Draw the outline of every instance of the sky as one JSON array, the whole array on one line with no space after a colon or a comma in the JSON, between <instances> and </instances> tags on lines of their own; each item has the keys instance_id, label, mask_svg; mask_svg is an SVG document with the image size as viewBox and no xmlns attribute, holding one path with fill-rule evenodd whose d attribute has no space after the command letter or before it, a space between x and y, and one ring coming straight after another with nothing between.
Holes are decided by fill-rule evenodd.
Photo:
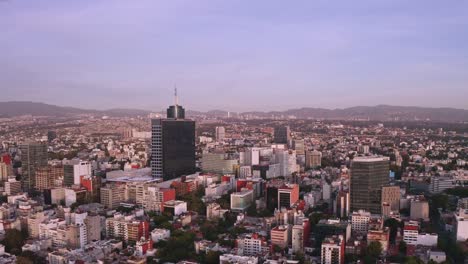
<instances>
[{"instance_id":1,"label":"sky","mask_svg":"<svg viewBox=\"0 0 468 264\"><path fill-rule=\"evenodd\" d=\"M172 0L168 1L148 0L84 0L74 1L52 0L0 0L0 101L31 101L93 109L130 108L161 110L173 103L173 90L176 85L179 93L179 101L186 109L203 110L221 109L230 111L279 110L303 107L344 108L353 106L385 104L436 107L468 108L468 1L396 0L310 1L240 0Z\"/></svg>"}]
</instances>

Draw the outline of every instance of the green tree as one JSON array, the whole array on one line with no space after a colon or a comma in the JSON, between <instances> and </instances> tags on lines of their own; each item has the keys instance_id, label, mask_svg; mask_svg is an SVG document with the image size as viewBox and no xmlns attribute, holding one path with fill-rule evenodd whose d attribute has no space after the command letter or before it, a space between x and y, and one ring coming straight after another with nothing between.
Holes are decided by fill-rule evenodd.
<instances>
[{"instance_id":1,"label":"green tree","mask_svg":"<svg viewBox=\"0 0 468 264\"><path fill-rule=\"evenodd\" d=\"M424 264L424 262L422 260L415 256L409 256L408 258L407 256L405 263L408 264Z\"/></svg>"},{"instance_id":2,"label":"green tree","mask_svg":"<svg viewBox=\"0 0 468 264\"><path fill-rule=\"evenodd\" d=\"M294 260L300 261L298 262L301 264L303 264L305 261L305 257L303 253L301 252L295 252L294 256Z\"/></svg>"},{"instance_id":3,"label":"green tree","mask_svg":"<svg viewBox=\"0 0 468 264\"><path fill-rule=\"evenodd\" d=\"M46 258L43 257L38 255L34 252L30 251L24 251L18 256L17 257L17 264L43 264L47 263L47 262Z\"/></svg>"},{"instance_id":4,"label":"green tree","mask_svg":"<svg viewBox=\"0 0 468 264\"><path fill-rule=\"evenodd\" d=\"M443 210L447 209L448 205L448 196L445 194L436 194L432 196L430 200L434 208L442 208Z\"/></svg>"},{"instance_id":5,"label":"green tree","mask_svg":"<svg viewBox=\"0 0 468 264\"><path fill-rule=\"evenodd\" d=\"M380 242L376 241L372 241L367 247L366 252L367 255L373 257L371 258L377 259L382 253L382 246Z\"/></svg>"},{"instance_id":6,"label":"green tree","mask_svg":"<svg viewBox=\"0 0 468 264\"><path fill-rule=\"evenodd\" d=\"M206 254L205 259L205 263L210 264L216 264L220 263L220 253L216 251L210 251Z\"/></svg>"},{"instance_id":7,"label":"green tree","mask_svg":"<svg viewBox=\"0 0 468 264\"><path fill-rule=\"evenodd\" d=\"M401 254L405 254L406 256L407 246L406 242L402 241L399 244L399 251Z\"/></svg>"},{"instance_id":8,"label":"green tree","mask_svg":"<svg viewBox=\"0 0 468 264\"><path fill-rule=\"evenodd\" d=\"M388 218L390 219L385 220L384 225L385 227L389 227L390 233L389 242L393 244L395 243L396 236L398 231L398 228L400 225L399 221L393 218Z\"/></svg>"},{"instance_id":9,"label":"green tree","mask_svg":"<svg viewBox=\"0 0 468 264\"><path fill-rule=\"evenodd\" d=\"M273 245L273 250L275 253L279 253L283 251L283 247L282 249L279 245L274 244L276 245Z\"/></svg>"},{"instance_id":10,"label":"green tree","mask_svg":"<svg viewBox=\"0 0 468 264\"><path fill-rule=\"evenodd\" d=\"M5 237L2 243L5 247L5 251L17 255L21 253L21 249L24 244L27 237L22 232L15 229L8 229L7 231L6 229Z\"/></svg>"}]
</instances>

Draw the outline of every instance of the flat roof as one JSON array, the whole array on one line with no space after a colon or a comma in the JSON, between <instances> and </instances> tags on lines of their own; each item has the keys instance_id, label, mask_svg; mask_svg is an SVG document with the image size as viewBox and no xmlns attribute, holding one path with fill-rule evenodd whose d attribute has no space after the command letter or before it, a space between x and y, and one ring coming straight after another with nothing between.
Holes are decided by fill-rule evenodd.
<instances>
[{"instance_id":1,"label":"flat roof","mask_svg":"<svg viewBox=\"0 0 468 264\"><path fill-rule=\"evenodd\" d=\"M369 162L384 161L388 161L390 160L389 157L377 156L358 156L353 159L353 161L362 162Z\"/></svg>"}]
</instances>

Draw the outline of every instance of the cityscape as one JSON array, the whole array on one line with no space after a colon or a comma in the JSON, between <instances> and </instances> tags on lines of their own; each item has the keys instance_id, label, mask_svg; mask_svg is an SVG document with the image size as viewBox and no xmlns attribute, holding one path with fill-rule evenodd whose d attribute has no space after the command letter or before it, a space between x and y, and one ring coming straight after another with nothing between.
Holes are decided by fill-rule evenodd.
<instances>
[{"instance_id":1,"label":"cityscape","mask_svg":"<svg viewBox=\"0 0 468 264\"><path fill-rule=\"evenodd\" d=\"M185 108L179 104L176 89L174 103L166 111L131 117L81 113L64 117L26 115L2 118L0 129L1 152L0 173L2 187L0 263L144 263L464 263L468 248L468 202L467 123L446 123L426 121L318 120L289 117L266 118L228 115L221 117L187 116Z\"/></svg>"},{"instance_id":2,"label":"cityscape","mask_svg":"<svg viewBox=\"0 0 468 264\"><path fill-rule=\"evenodd\" d=\"M0 27L3 31L0 43L0 233L0 264L124 264L394 264L468 264L468 48L459 43L468 42L468 4L425 1L357 1L338 3L323 1L296 1L289 3L273 1L120 1L16 1L0 1Z\"/></svg>"}]
</instances>

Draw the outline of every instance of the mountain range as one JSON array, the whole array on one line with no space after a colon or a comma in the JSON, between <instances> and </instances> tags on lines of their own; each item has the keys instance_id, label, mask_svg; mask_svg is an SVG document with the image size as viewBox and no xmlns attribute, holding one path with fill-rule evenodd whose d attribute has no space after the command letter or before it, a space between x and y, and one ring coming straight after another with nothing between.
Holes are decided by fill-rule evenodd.
<instances>
[{"instance_id":1,"label":"mountain range","mask_svg":"<svg viewBox=\"0 0 468 264\"><path fill-rule=\"evenodd\" d=\"M361 106L339 109L330 109L306 107L281 111L259 112L245 112L236 114L245 116L248 115L263 118L293 117L303 119L313 118L314 119L340 119L344 120L357 119L363 119L384 121L401 120L424 120L448 122L468 122L468 110L452 108L431 108L425 107L403 106L378 105L376 106ZM25 115L42 116L55 116L62 117L83 114L118 116L143 116L148 115L152 111L137 109L123 109L93 110L59 106L35 102L15 101L9 102L0 102L0 117L12 117ZM228 112L221 110L215 110L204 112L188 110L186 115L191 116L224 117L228 117Z\"/></svg>"}]
</instances>

